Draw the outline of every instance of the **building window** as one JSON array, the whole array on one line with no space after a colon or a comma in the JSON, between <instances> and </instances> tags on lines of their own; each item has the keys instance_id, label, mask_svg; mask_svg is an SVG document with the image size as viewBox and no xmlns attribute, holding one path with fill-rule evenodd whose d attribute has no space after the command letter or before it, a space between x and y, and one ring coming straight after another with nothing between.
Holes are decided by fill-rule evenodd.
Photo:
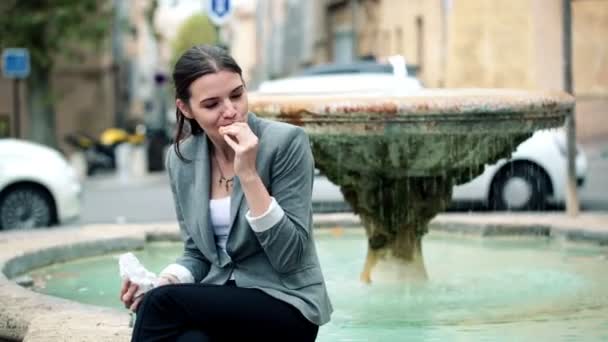
<instances>
[{"instance_id":1,"label":"building window","mask_svg":"<svg viewBox=\"0 0 608 342\"><path fill-rule=\"evenodd\" d=\"M416 39L417 59L416 64L417 62L420 71L422 71L423 66L424 54L424 22L422 16L416 16Z\"/></svg>"},{"instance_id":2,"label":"building window","mask_svg":"<svg viewBox=\"0 0 608 342\"><path fill-rule=\"evenodd\" d=\"M339 28L334 31L334 36L333 43L334 41L333 51L334 63L348 63L354 61L353 48L353 43L354 35L352 30L348 27L349 28Z\"/></svg>"},{"instance_id":3,"label":"building window","mask_svg":"<svg viewBox=\"0 0 608 342\"><path fill-rule=\"evenodd\" d=\"M382 47L383 55L385 56L389 56L391 55L390 32L389 30L383 30L382 33Z\"/></svg>"},{"instance_id":4,"label":"building window","mask_svg":"<svg viewBox=\"0 0 608 342\"><path fill-rule=\"evenodd\" d=\"M9 115L0 115L0 138L5 138L9 137L10 129L10 120Z\"/></svg>"}]
</instances>

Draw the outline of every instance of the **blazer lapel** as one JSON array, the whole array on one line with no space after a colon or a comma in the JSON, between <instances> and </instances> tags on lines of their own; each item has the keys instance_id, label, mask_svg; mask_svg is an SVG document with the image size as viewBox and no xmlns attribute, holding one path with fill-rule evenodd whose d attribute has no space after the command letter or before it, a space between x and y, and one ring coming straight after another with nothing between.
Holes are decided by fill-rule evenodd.
<instances>
[{"instance_id":1,"label":"blazer lapel","mask_svg":"<svg viewBox=\"0 0 608 342\"><path fill-rule=\"evenodd\" d=\"M230 222L231 232L234 228L236 218L239 208L244 196L238 177L235 177L234 184L230 201Z\"/></svg>"},{"instance_id":2,"label":"blazer lapel","mask_svg":"<svg viewBox=\"0 0 608 342\"><path fill-rule=\"evenodd\" d=\"M197 217L198 232L200 233L204 251L211 251L206 256L211 263L219 264L217 250L214 236L211 225L209 214L210 182L211 177L210 170L210 164L208 140L205 134L198 136L198 145L195 152L200 154L200 158L195 158L194 169L194 192L192 198L196 203L195 208L200 208L200 212L196 211L194 213Z\"/></svg>"}]
</instances>

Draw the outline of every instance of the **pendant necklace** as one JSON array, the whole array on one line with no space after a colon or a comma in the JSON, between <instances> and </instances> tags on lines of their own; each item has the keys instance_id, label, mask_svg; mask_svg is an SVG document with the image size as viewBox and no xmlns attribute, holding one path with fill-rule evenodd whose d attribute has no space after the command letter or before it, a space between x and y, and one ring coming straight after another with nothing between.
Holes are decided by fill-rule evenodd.
<instances>
[{"instance_id":1,"label":"pendant necklace","mask_svg":"<svg viewBox=\"0 0 608 342\"><path fill-rule=\"evenodd\" d=\"M230 188L233 186L234 176L228 179L224 177L224 174L221 168L219 161L216 156L213 152L213 156L216 161L220 175L219 184L220 186L224 185L226 190L226 192L230 192Z\"/></svg>"}]
</instances>

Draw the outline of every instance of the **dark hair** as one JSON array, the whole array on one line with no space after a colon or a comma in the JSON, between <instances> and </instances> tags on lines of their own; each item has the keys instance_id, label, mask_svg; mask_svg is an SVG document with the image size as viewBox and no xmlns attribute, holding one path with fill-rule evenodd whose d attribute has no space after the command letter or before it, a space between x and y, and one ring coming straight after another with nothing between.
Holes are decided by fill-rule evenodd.
<instances>
[{"instance_id":1,"label":"dark hair","mask_svg":"<svg viewBox=\"0 0 608 342\"><path fill-rule=\"evenodd\" d=\"M173 76L173 80L175 88L175 97L188 104L191 96L190 89L192 82L202 76L225 70L236 73L242 78L242 70L235 60L230 56L226 50L220 47L207 45L199 45L191 48L184 53L177 61L174 67ZM174 148L177 155L182 161L187 161L180 152L179 146L181 141L191 135L200 135L203 131L199 124L193 119L186 118L179 108L176 108L176 118L177 128L174 141ZM185 127L185 122L189 122L189 127Z\"/></svg>"}]
</instances>

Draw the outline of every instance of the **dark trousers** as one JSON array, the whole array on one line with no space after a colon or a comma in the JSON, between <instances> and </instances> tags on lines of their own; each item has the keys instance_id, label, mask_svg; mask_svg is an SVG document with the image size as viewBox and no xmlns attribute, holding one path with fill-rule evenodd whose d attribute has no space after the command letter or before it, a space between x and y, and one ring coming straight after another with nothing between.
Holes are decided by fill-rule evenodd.
<instances>
[{"instance_id":1,"label":"dark trousers","mask_svg":"<svg viewBox=\"0 0 608 342\"><path fill-rule=\"evenodd\" d=\"M233 285L178 284L164 286L150 290L144 297L139 307L131 341L237 341L241 340L254 341L315 341L319 327L307 320L295 307L274 298L257 289L240 288Z\"/></svg>"}]
</instances>

